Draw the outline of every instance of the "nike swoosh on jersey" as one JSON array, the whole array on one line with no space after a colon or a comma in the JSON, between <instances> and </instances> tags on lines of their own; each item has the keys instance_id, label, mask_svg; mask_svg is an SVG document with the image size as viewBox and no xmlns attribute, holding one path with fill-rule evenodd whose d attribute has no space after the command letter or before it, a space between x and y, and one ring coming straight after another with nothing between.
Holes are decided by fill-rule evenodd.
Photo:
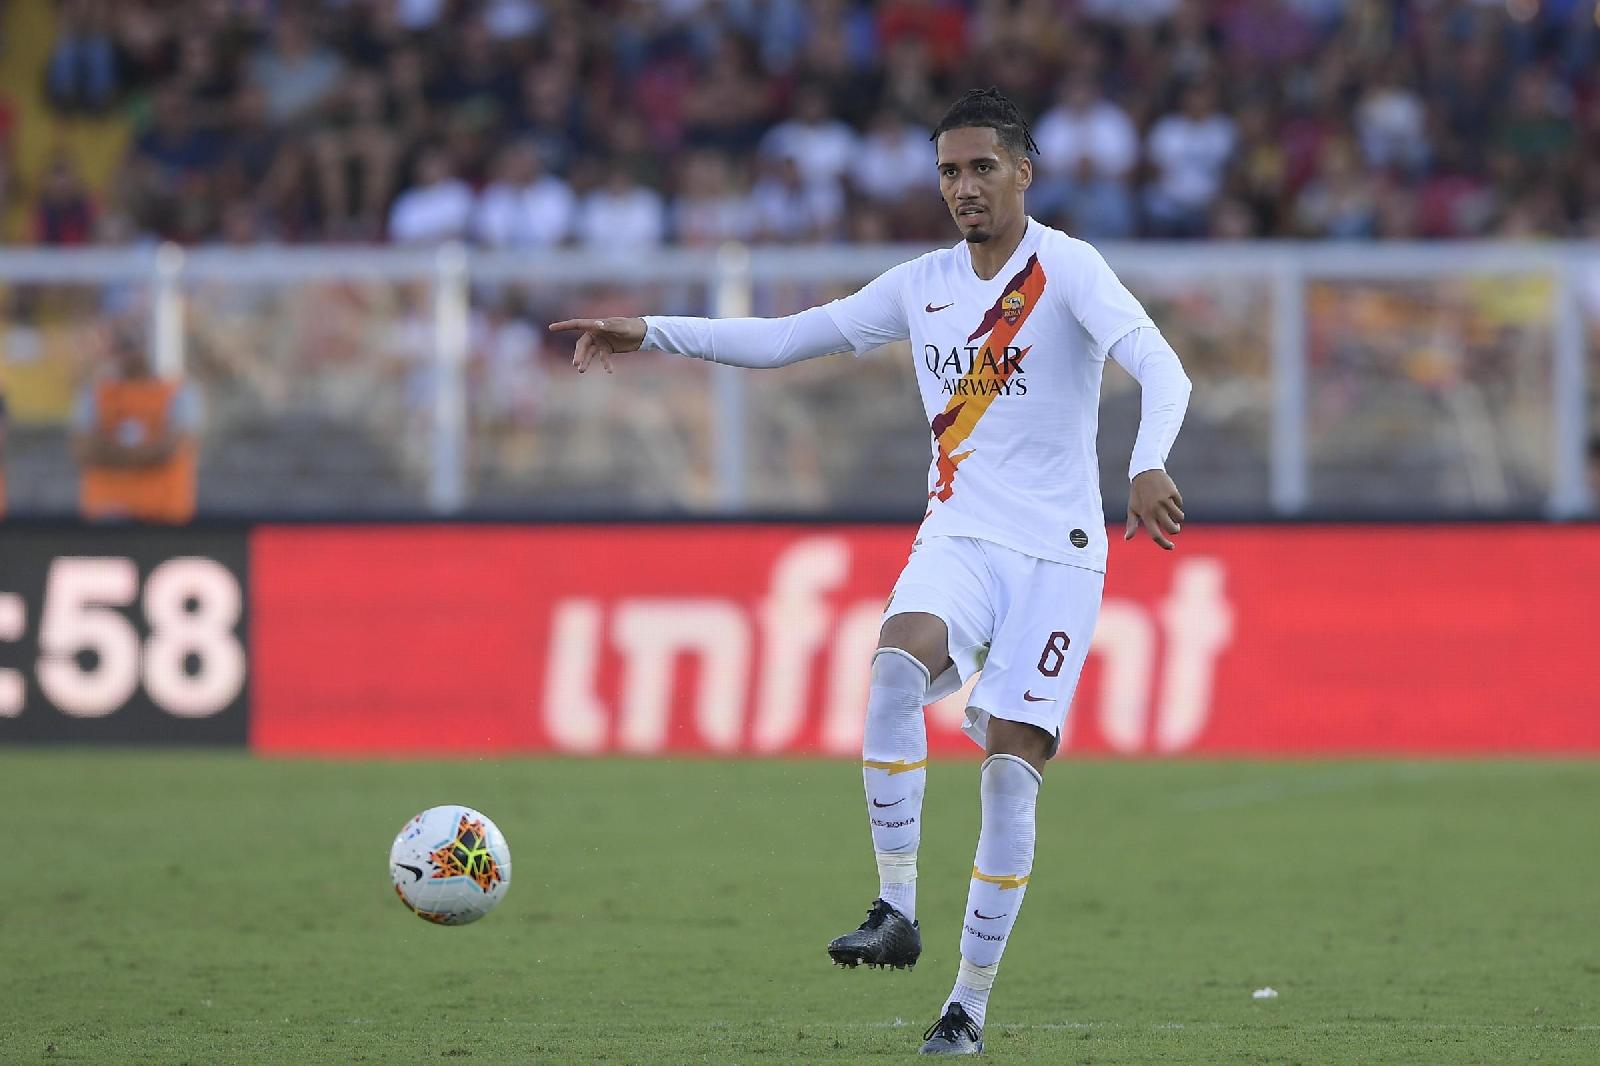
<instances>
[{"instance_id":1,"label":"nike swoosh on jersey","mask_svg":"<svg viewBox=\"0 0 1600 1066\"><path fill-rule=\"evenodd\" d=\"M925 305L925 312L930 313L935 313L953 306L953 302L935 307L931 302Z\"/></svg>"},{"instance_id":2,"label":"nike swoosh on jersey","mask_svg":"<svg viewBox=\"0 0 1600 1066\"><path fill-rule=\"evenodd\" d=\"M1032 695L1031 690L1024 692L1023 699L1028 702L1055 702L1055 698L1043 697L1039 697Z\"/></svg>"}]
</instances>

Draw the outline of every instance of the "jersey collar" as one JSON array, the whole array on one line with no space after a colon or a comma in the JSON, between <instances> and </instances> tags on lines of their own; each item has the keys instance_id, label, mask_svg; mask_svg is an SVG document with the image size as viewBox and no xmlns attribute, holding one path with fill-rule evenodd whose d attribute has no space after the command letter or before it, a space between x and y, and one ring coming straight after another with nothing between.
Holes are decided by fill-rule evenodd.
<instances>
[{"instance_id":1,"label":"jersey collar","mask_svg":"<svg viewBox=\"0 0 1600 1066\"><path fill-rule=\"evenodd\" d=\"M958 243L965 276L973 282L979 284L990 284L1013 276L1020 267L1020 262L1033 251L1037 243L1040 226L1029 216L1025 215L1025 230L1012 254L993 278L985 279L977 275L972 262L970 245L965 241Z\"/></svg>"}]
</instances>

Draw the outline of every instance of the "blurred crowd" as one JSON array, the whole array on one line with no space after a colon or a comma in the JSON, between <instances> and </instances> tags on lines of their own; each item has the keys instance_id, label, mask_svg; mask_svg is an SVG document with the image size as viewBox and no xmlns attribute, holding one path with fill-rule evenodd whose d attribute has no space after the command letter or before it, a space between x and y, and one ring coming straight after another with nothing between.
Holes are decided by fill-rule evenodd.
<instances>
[{"instance_id":1,"label":"blurred crowd","mask_svg":"<svg viewBox=\"0 0 1600 1066\"><path fill-rule=\"evenodd\" d=\"M467 240L510 249L570 243L622 250L665 243L947 240L951 231L936 192L928 130L962 90L996 84L1031 115L1040 153L1030 207L1035 216L1091 239L1162 237L1451 238L1600 236L1600 5L1590 0L561 0L61 0L45 88L59 114L126 114L136 126L124 164L99 194L64 153L32 192L35 240L63 244L160 237L189 242Z\"/></svg>"}]
</instances>

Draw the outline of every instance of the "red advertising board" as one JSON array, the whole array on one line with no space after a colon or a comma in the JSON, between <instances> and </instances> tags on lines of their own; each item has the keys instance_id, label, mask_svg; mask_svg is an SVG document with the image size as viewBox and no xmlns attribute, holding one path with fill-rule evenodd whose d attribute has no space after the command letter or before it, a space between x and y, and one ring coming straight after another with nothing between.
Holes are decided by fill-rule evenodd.
<instances>
[{"instance_id":1,"label":"red advertising board","mask_svg":"<svg viewBox=\"0 0 1600 1066\"><path fill-rule=\"evenodd\" d=\"M281 754L598 753L850 754L858 751L869 660L884 603L910 545L910 528L797 526L264 527L251 534L251 744ZM1174 554L1114 538L1105 603L1064 739L1067 753L1248 755L1600 753L1600 711L1585 590L1600 588L1600 527L1510 526L1375 527L1192 527ZM959 695L930 710L930 751L967 754Z\"/></svg>"}]
</instances>

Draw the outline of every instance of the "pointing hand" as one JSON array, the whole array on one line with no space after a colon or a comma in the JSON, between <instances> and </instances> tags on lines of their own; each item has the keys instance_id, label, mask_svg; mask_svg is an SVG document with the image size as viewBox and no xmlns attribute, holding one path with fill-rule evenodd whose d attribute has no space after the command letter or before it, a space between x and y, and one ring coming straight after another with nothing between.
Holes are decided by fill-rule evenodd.
<instances>
[{"instance_id":1,"label":"pointing hand","mask_svg":"<svg viewBox=\"0 0 1600 1066\"><path fill-rule=\"evenodd\" d=\"M612 372L610 355L638 350L644 340L646 329L643 318L613 317L612 318L563 320L548 326L549 332L581 331L574 353L573 364L582 374L597 356L607 372Z\"/></svg>"}]
</instances>

